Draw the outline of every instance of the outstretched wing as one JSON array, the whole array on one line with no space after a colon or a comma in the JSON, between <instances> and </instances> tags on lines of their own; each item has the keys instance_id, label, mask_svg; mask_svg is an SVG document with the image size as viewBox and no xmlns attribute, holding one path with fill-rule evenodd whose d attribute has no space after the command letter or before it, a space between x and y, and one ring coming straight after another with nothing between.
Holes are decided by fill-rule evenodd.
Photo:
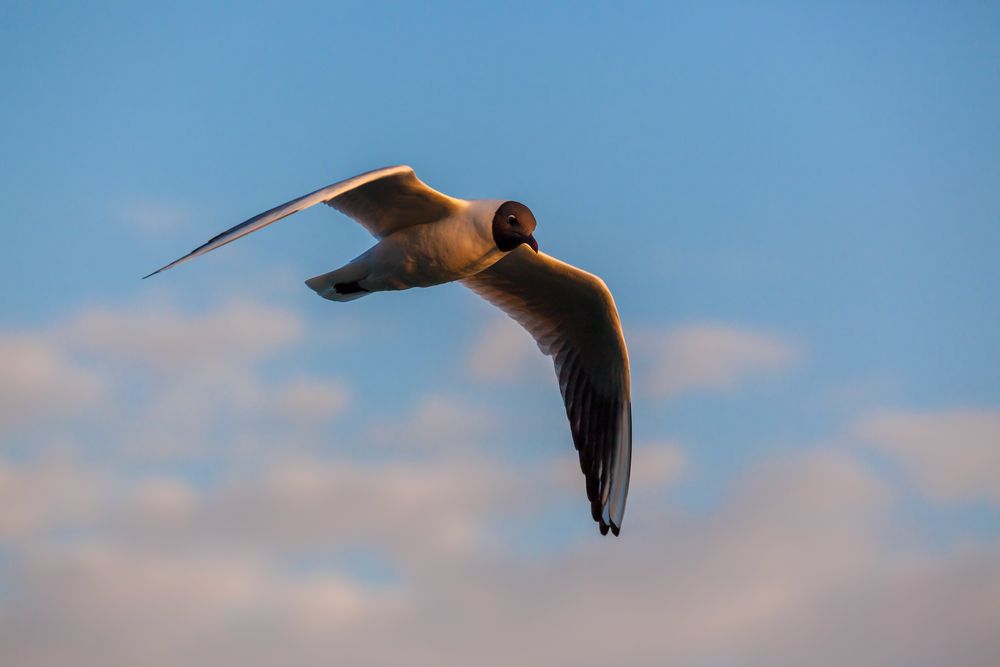
<instances>
[{"instance_id":1,"label":"outstretched wing","mask_svg":"<svg viewBox=\"0 0 1000 667\"><path fill-rule=\"evenodd\" d=\"M214 237L188 254L144 277L149 277L213 250L292 214L320 203L326 203L341 211L361 224L373 235L380 238L404 227L431 222L446 217L464 206L465 202L433 190L417 178L410 167L402 165L371 171L325 187L276 207L249 219Z\"/></svg>"},{"instance_id":2,"label":"outstretched wing","mask_svg":"<svg viewBox=\"0 0 1000 667\"><path fill-rule=\"evenodd\" d=\"M607 287L600 278L542 253L536 253L522 245L484 271L461 282L504 311L531 333L543 353L552 357L583 473L594 519L604 535L610 529L616 536L619 532L625 508L630 473L631 437L630 375L627 351L614 301Z\"/></svg>"}]
</instances>

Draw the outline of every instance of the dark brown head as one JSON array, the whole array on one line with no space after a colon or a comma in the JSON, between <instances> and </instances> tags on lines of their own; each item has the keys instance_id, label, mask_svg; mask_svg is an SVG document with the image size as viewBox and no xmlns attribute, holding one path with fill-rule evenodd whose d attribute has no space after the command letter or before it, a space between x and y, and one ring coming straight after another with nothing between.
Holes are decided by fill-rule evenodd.
<instances>
[{"instance_id":1,"label":"dark brown head","mask_svg":"<svg viewBox=\"0 0 1000 667\"><path fill-rule=\"evenodd\" d=\"M539 248L532 234L536 227L536 221L530 209L521 203L510 201L506 201L498 208L494 216L492 224L492 235L498 249L505 252L513 250L522 244L526 244L537 253Z\"/></svg>"}]
</instances>

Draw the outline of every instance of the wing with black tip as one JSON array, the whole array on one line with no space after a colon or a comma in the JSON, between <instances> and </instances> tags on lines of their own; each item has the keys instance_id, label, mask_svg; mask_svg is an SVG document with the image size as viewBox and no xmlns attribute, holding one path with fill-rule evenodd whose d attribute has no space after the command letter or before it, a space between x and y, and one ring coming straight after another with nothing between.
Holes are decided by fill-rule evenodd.
<instances>
[{"instance_id":1,"label":"wing with black tip","mask_svg":"<svg viewBox=\"0 0 1000 667\"><path fill-rule=\"evenodd\" d=\"M593 517L604 535L610 529L616 536L619 532L625 508L629 482L631 451L630 377L628 355L615 303L608 288L600 278L542 253L536 253L522 245L489 268L462 283L501 309L531 333L543 353L552 357L582 470L584 474Z\"/></svg>"}]
</instances>

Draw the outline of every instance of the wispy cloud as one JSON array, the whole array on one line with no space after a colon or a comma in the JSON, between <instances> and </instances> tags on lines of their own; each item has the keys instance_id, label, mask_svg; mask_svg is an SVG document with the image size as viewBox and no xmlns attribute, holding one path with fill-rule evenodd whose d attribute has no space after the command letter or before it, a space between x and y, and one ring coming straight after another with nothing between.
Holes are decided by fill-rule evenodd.
<instances>
[{"instance_id":1,"label":"wispy cloud","mask_svg":"<svg viewBox=\"0 0 1000 667\"><path fill-rule=\"evenodd\" d=\"M976 409L955 409L939 412L888 412L871 416L858 423L855 428L856 434L896 460L913 480L931 497L947 503L981 499L1000 504L1000 411Z\"/></svg>"},{"instance_id":2,"label":"wispy cloud","mask_svg":"<svg viewBox=\"0 0 1000 667\"><path fill-rule=\"evenodd\" d=\"M323 379L300 376L287 381L273 388L265 401L272 411L294 421L310 423L318 423L330 420L338 415L347 407L350 397L349 391L340 382Z\"/></svg>"},{"instance_id":3,"label":"wispy cloud","mask_svg":"<svg viewBox=\"0 0 1000 667\"><path fill-rule=\"evenodd\" d=\"M111 361L176 372L187 369L195 369L230 364L240 365L254 362L300 338L303 333L303 324L299 316L285 309L242 301L230 301L213 310L197 313L185 313L168 304L147 305L124 309L94 308L82 312L53 332L68 346Z\"/></svg>"},{"instance_id":4,"label":"wispy cloud","mask_svg":"<svg viewBox=\"0 0 1000 667\"><path fill-rule=\"evenodd\" d=\"M549 531L552 512L581 499L580 476L569 450L556 466L548 457L519 460L468 446L489 436L491 415L469 399L437 394L417 399L402 417L373 410L345 448L325 441L344 436L318 428L321 447L295 446L318 438L311 430L350 400L340 382L302 372L275 376L266 366L302 341L306 328L301 316L259 304L229 303L207 312L122 307L92 311L27 336L43 353L9 334L10 358L57 360L48 365L34 360L20 376L42 378L22 409L35 409L67 369L77 369L103 389L103 399L89 409L101 418L78 430L73 455L35 419L37 448L15 455L0 451L1 639L5 658L16 664L246 664L341 662L373 664L564 664L699 665L738 662L743 665L840 667L848 645L852 665L910 664L923 660L972 667L996 650L996 600L1000 598L1000 546L992 538L924 550L892 525L894 490L860 459L834 447L785 456L747 468L716 507L689 514L658 492L691 470L680 446L670 441L638 441L635 451L633 510L620 540L599 540L583 512L572 515L589 539L554 540L542 558L511 537L510 526ZM931 431L935 458L943 441L985 443L995 438L995 413L875 416L857 428L869 438L904 448ZM733 355L745 376L792 362L783 354ZM385 562L394 576L380 582L349 556L359 550ZM742 375L716 370L686 386L728 386ZM964 478L957 490L945 483L945 493L978 493L985 481ZM169 465L135 459L135 452L173 452ZM397 440L421 447L417 458L385 445ZM108 440L120 440L124 449L102 450ZM59 642L38 641L40 630Z\"/></svg>"},{"instance_id":5,"label":"wispy cloud","mask_svg":"<svg viewBox=\"0 0 1000 667\"><path fill-rule=\"evenodd\" d=\"M419 399L409 413L398 418L390 417L380 421L371 428L371 438L387 451L460 456L482 451L474 445L488 437L502 421L487 409L455 397L436 394L430 394Z\"/></svg>"},{"instance_id":6,"label":"wispy cloud","mask_svg":"<svg viewBox=\"0 0 1000 667\"><path fill-rule=\"evenodd\" d=\"M661 332L644 332L636 337L636 351L633 356L645 360L643 365L633 362L633 367L640 368L648 364L649 369L641 377L644 390L654 396L668 397L691 391L704 390L727 390L738 386L752 378L758 378L790 368L803 355L798 345L782 337L769 333L745 329L727 324L705 324L686 325Z\"/></svg>"},{"instance_id":7,"label":"wispy cloud","mask_svg":"<svg viewBox=\"0 0 1000 667\"><path fill-rule=\"evenodd\" d=\"M466 356L466 369L473 378L489 381L529 381L544 376L552 376L552 363L542 355L530 334L508 317L492 316L470 348Z\"/></svg>"},{"instance_id":8,"label":"wispy cloud","mask_svg":"<svg viewBox=\"0 0 1000 667\"><path fill-rule=\"evenodd\" d=\"M148 455L160 458L188 455L202 447L208 433L223 426L246 442L256 433L266 433L278 428L288 432L325 424L341 414L351 397L348 388L339 380L298 372L287 377L265 372L265 366L304 338L306 328L300 316L284 309L243 301L231 301L202 312L186 312L167 304L90 308L51 326L30 331L0 335L0 359L6 371L0 378L0 431L36 425L35 435L55 429L61 420L76 419L78 426L85 422L102 431L101 448L114 447L130 457ZM208 438L216 444L226 439Z\"/></svg>"},{"instance_id":9,"label":"wispy cloud","mask_svg":"<svg viewBox=\"0 0 1000 667\"><path fill-rule=\"evenodd\" d=\"M0 413L0 432L40 421L47 421L66 416L77 415L96 408L105 398L107 384L100 374L82 365L54 341L24 333L0 334Z\"/></svg>"},{"instance_id":10,"label":"wispy cloud","mask_svg":"<svg viewBox=\"0 0 1000 667\"><path fill-rule=\"evenodd\" d=\"M681 448L673 443L659 442L637 443L634 449L633 460L637 462L630 478L630 489L636 491L663 488L678 480L688 469L689 464Z\"/></svg>"},{"instance_id":11,"label":"wispy cloud","mask_svg":"<svg viewBox=\"0 0 1000 667\"><path fill-rule=\"evenodd\" d=\"M82 523L92 524L95 516L102 509L102 502L111 481L105 471L90 466L75 458L45 453L30 460L21 462L0 458L0 545L4 542L25 544L51 532L71 528Z\"/></svg>"},{"instance_id":12,"label":"wispy cloud","mask_svg":"<svg viewBox=\"0 0 1000 667\"><path fill-rule=\"evenodd\" d=\"M617 660L639 665L661 664L665 656L683 666L739 660L741 664L842 666L846 644L855 665L907 664L926 658L972 667L995 648L995 601L1000 589L996 547L931 555L902 550L885 527L891 505L889 490L856 459L828 450L750 470L722 508L695 521L675 512L651 512L609 551L606 542L587 541L542 561L526 561L486 536L490 516L524 510L512 501L524 493L501 467L474 464L403 466L388 462L359 465L344 461L292 460L263 467L204 494L161 478L137 486L121 512L132 513L130 521L114 520L115 512L98 513L97 538L58 543L31 537L14 540L12 600L34 600L31 604L8 605L0 619L0 641L19 664L44 664L72 654L77 664L124 664L142 654L146 664L211 661L265 664L280 654L285 661L312 662L336 650L339 661L373 664L464 662L497 665L546 659L555 664L595 664ZM288 565L288 557L360 541L378 546L401 569L399 584L372 585L331 561L305 570ZM39 643L28 629L43 626L61 641ZM246 634L265 639L247 650Z\"/></svg>"}]
</instances>

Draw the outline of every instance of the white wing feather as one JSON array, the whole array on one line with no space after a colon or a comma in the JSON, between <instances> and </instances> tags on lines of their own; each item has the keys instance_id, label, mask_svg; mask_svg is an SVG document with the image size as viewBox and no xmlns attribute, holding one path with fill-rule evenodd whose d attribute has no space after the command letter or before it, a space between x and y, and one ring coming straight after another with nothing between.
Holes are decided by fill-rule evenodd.
<instances>
[{"instance_id":1,"label":"white wing feather","mask_svg":"<svg viewBox=\"0 0 1000 667\"><path fill-rule=\"evenodd\" d=\"M184 256L145 276L149 277L209 252L295 213L320 203L326 203L340 210L360 223L374 235L381 238L403 227L434 221L465 205L464 201L446 196L422 183L408 166L400 165L371 171L325 187L259 214L223 232Z\"/></svg>"}]
</instances>

